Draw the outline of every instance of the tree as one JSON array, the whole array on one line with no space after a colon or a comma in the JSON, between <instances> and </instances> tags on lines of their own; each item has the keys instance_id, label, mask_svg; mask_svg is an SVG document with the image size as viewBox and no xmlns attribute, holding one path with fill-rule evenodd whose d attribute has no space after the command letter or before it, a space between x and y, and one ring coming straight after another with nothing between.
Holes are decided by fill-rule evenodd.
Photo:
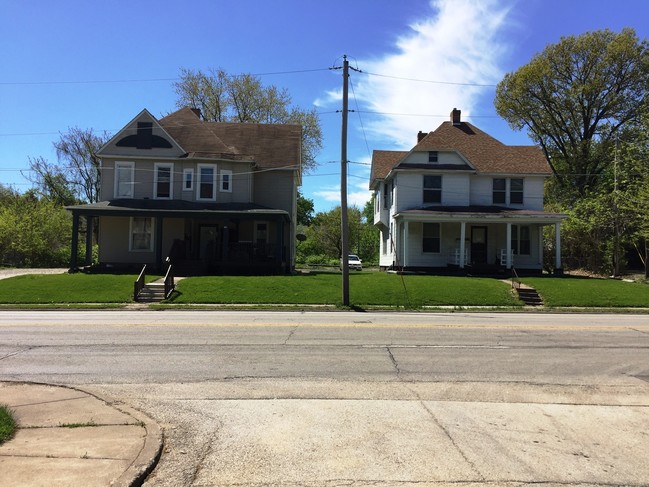
<instances>
[{"instance_id":1,"label":"tree","mask_svg":"<svg viewBox=\"0 0 649 487\"><path fill-rule=\"evenodd\" d=\"M548 45L542 53L535 55L531 61L514 72L507 74L497 87L495 103L497 112L516 130L527 128L529 136L541 146L549 160L564 198L570 188L574 188L577 192L566 198L572 201L596 187L600 176L612 161L606 157L616 137L627 125L637 122L649 102L649 46L646 40L640 41L633 29L627 28L618 33L603 30L562 38L559 43Z\"/></svg>"},{"instance_id":2,"label":"tree","mask_svg":"<svg viewBox=\"0 0 649 487\"><path fill-rule=\"evenodd\" d=\"M92 129L83 130L75 127L60 135L59 140L53 143L56 150L58 162L54 165L42 157L29 158L30 170L26 178L35 184L40 194L64 205L82 201L90 203L97 202L99 197L99 176L100 160L96 152L109 140L110 136L106 133L99 135L95 134Z\"/></svg>"},{"instance_id":3,"label":"tree","mask_svg":"<svg viewBox=\"0 0 649 487\"><path fill-rule=\"evenodd\" d=\"M198 108L206 121L217 122L259 123L272 124L299 124L303 128L302 151L302 166L305 171L313 170L316 165L315 156L322 146L322 132L316 110L304 110L291 105L291 97L286 89L281 89L273 85L264 86L258 77L249 74L237 75L230 75L222 69L212 70L206 73L199 70L181 69L180 80L173 84L177 97L176 106Z\"/></svg>"},{"instance_id":4,"label":"tree","mask_svg":"<svg viewBox=\"0 0 649 487\"><path fill-rule=\"evenodd\" d=\"M314 200L304 197L300 191L298 191L297 196L297 225L307 226L311 225L313 219L314 209Z\"/></svg>"}]
</instances>

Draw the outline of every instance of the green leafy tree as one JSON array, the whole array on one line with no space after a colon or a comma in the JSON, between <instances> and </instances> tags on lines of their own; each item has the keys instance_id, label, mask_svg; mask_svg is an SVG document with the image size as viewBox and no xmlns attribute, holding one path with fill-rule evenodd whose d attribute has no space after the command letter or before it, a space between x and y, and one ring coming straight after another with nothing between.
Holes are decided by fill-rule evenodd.
<instances>
[{"instance_id":1,"label":"green leafy tree","mask_svg":"<svg viewBox=\"0 0 649 487\"><path fill-rule=\"evenodd\" d=\"M603 30L562 38L559 43L548 45L542 53L535 55L531 61L514 72L507 74L497 87L495 102L497 112L516 130L526 128L531 138L543 148L557 177L558 197L572 202L597 187L601 174L613 163L606 155L618 134L627 126L637 121L649 102L649 46L646 40L640 41L633 29L627 28L618 33Z\"/></svg>"},{"instance_id":2,"label":"green leafy tree","mask_svg":"<svg viewBox=\"0 0 649 487\"><path fill-rule=\"evenodd\" d=\"M293 106L291 97L286 89L281 89L273 85L264 86L259 78L250 74L230 75L222 69L211 70L205 73L199 70L181 69L180 80L173 85L177 95L176 106L181 107L187 106L200 109L204 119L213 122L230 122L280 124L299 124L303 128L302 151L302 167L306 172L316 167L316 156L322 145L322 133L318 116L315 109L306 110Z\"/></svg>"},{"instance_id":3,"label":"green leafy tree","mask_svg":"<svg viewBox=\"0 0 649 487\"><path fill-rule=\"evenodd\" d=\"M314 215L314 200L304 197L298 189L297 200L297 225L307 226L311 225Z\"/></svg>"}]
</instances>

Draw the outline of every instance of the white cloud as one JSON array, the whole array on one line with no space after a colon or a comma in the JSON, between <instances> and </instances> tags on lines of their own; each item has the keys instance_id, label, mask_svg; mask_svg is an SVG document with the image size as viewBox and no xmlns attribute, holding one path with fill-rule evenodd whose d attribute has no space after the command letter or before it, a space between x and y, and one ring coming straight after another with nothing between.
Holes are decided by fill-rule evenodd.
<instances>
[{"instance_id":1,"label":"white cloud","mask_svg":"<svg viewBox=\"0 0 649 487\"><path fill-rule=\"evenodd\" d=\"M367 181L358 181L348 185L348 190L347 197L348 207L355 206L362 209L370 198L372 193L368 190ZM339 183L338 185L327 187L319 191L316 191L312 194L326 201L334 204L333 206L340 205L341 197Z\"/></svg>"},{"instance_id":2,"label":"white cloud","mask_svg":"<svg viewBox=\"0 0 649 487\"><path fill-rule=\"evenodd\" d=\"M485 87L411 81L397 78L438 81L446 83L495 84L501 79L502 73L498 66L505 49L500 37L509 9L501 0L431 0L429 14L424 13L419 21L409 26L409 32L398 39L395 52L373 60L359 60L358 65L366 74L353 74L354 92L363 109L387 115L365 115L365 130L369 138L380 142L381 148L411 148L416 142L416 135L419 130L431 131L447 118L454 107L461 109L464 119L469 115L484 94L493 92L493 87ZM323 103L336 97L339 93L331 92L318 102ZM368 73L384 75L376 76ZM427 116L411 116L417 114Z\"/></svg>"}]
</instances>

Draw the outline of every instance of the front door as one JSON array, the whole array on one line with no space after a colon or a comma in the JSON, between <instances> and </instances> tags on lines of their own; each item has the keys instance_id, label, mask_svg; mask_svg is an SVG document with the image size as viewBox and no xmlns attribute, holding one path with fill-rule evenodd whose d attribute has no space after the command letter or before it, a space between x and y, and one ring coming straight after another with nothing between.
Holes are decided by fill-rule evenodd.
<instances>
[{"instance_id":1,"label":"front door","mask_svg":"<svg viewBox=\"0 0 649 487\"><path fill-rule=\"evenodd\" d=\"M473 226L471 229L471 259L473 264L487 264L487 227L481 226Z\"/></svg>"}]
</instances>

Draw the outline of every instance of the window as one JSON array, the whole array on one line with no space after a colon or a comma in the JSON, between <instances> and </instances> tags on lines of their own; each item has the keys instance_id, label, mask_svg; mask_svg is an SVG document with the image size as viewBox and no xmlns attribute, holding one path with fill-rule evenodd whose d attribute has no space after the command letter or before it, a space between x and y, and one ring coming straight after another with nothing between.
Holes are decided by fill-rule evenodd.
<instances>
[{"instance_id":1,"label":"window","mask_svg":"<svg viewBox=\"0 0 649 487\"><path fill-rule=\"evenodd\" d=\"M506 179L493 179L493 205L500 204L506 204Z\"/></svg>"},{"instance_id":2,"label":"window","mask_svg":"<svg viewBox=\"0 0 649 487\"><path fill-rule=\"evenodd\" d=\"M115 169L114 196L116 198L133 198L134 178L134 162L115 162Z\"/></svg>"},{"instance_id":3,"label":"window","mask_svg":"<svg viewBox=\"0 0 649 487\"><path fill-rule=\"evenodd\" d=\"M442 176L438 175L425 175L423 182L423 200L424 204L431 203L441 203L442 189Z\"/></svg>"},{"instance_id":4,"label":"window","mask_svg":"<svg viewBox=\"0 0 649 487\"><path fill-rule=\"evenodd\" d=\"M530 227L526 226L512 225L511 232L511 247L514 254L519 255L530 255L531 248L530 243Z\"/></svg>"},{"instance_id":5,"label":"window","mask_svg":"<svg viewBox=\"0 0 649 487\"><path fill-rule=\"evenodd\" d=\"M424 253L440 253L441 242L440 233L440 223L423 223L423 232L422 249Z\"/></svg>"},{"instance_id":6,"label":"window","mask_svg":"<svg viewBox=\"0 0 649 487\"><path fill-rule=\"evenodd\" d=\"M154 198L159 199L172 199L173 175L173 164L163 163L156 163L154 166Z\"/></svg>"},{"instance_id":7,"label":"window","mask_svg":"<svg viewBox=\"0 0 649 487\"><path fill-rule=\"evenodd\" d=\"M129 251L153 251L153 219L149 217L132 217L130 220L130 234Z\"/></svg>"},{"instance_id":8,"label":"window","mask_svg":"<svg viewBox=\"0 0 649 487\"><path fill-rule=\"evenodd\" d=\"M216 200L216 165L198 165L198 179L197 184L198 188L197 195L198 200Z\"/></svg>"},{"instance_id":9,"label":"window","mask_svg":"<svg viewBox=\"0 0 649 487\"><path fill-rule=\"evenodd\" d=\"M523 204L523 190L524 188L523 179L510 179L510 204Z\"/></svg>"},{"instance_id":10,"label":"window","mask_svg":"<svg viewBox=\"0 0 649 487\"><path fill-rule=\"evenodd\" d=\"M437 163L438 161L438 152L436 151L429 151L428 156L428 162L431 163Z\"/></svg>"},{"instance_id":11,"label":"window","mask_svg":"<svg viewBox=\"0 0 649 487\"><path fill-rule=\"evenodd\" d=\"M193 168L185 168L183 171L183 191L192 191L193 189L194 172Z\"/></svg>"},{"instance_id":12,"label":"window","mask_svg":"<svg viewBox=\"0 0 649 487\"><path fill-rule=\"evenodd\" d=\"M232 171L228 170L222 170L221 173L221 182L220 191L223 192L232 192Z\"/></svg>"},{"instance_id":13,"label":"window","mask_svg":"<svg viewBox=\"0 0 649 487\"><path fill-rule=\"evenodd\" d=\"M493 204L523 204L524 198L523 199L524 191L524 179L512 179L498 178L493 180ZM507 194L509 194L509 198L507 200Z\"/></svg>"},{"instance_id":14,"label":"window","mask_svg":"<svg viewBox=\"0 0 649 487\"><path fill-rule=\"evenodd\" d=\"M384 181L383 186L383 209L388 209L389 207L389 198L388 183Z\"/></svg>"}]
</instances>

